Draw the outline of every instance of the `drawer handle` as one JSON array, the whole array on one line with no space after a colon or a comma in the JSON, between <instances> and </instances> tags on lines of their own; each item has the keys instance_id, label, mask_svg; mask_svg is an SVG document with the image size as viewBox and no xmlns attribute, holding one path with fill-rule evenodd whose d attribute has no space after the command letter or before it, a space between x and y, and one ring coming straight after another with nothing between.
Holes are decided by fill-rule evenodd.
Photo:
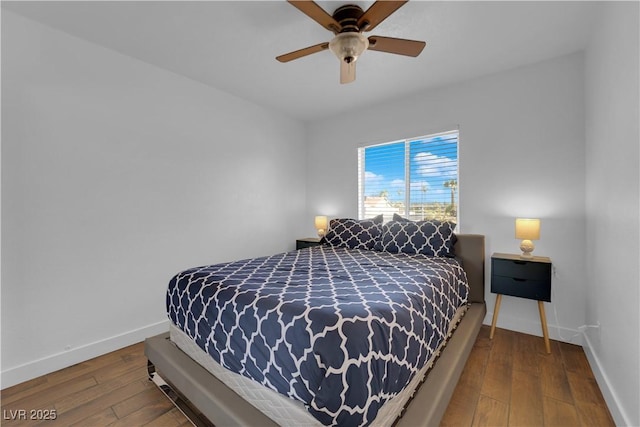
<instances>
[{"instance_id":1,"label":"drawer handle","mask_svg":"<svg viewBox=\"0 0 640 427\"><path fill-rule=\"evenodd\" d=\"M527 281L527 279L519 278L514 278L512 279L519 282L523 282Z\"/></svg>"},{"instance_id":2,"label":"drawer handle","mask_svg":"<svg viewBox=\"0 0 640 427\"><path fill-rule=\"evenodd\" d=\"M528 262L524 261L518 261L514 260L513 263L520 265L524 265Z\"/></svg>"}]
</instances>

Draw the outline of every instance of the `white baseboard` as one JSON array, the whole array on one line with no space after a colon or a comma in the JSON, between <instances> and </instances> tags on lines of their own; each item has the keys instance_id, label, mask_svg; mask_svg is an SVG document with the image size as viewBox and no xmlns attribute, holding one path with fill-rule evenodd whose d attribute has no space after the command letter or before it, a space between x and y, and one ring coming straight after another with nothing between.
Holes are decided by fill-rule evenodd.
<instances>
[{"instance_id":1,"label":"white baseboard","mask_svg":"<svg viewBox=\"0 0 640 427\"><path fill-rule=\"evenodd\" d=\"M602 393L609 410L617 426L632 426L630 419L619 403L617 396L608 379L596 354L593 350L593 347L589 338L588 334L583 334L584 338L584 343L583 347L597 383Z\"/></svg>"},{"instance_id":2,"label":"white baseboard","mask_svg":"<svg viewBox=\"0 0 640 427\"><path fill-rule=\"evenodd\" d=\"M0 373L0 389L6 388L90 359L142 341L146 338L160 334L169 330L169 321L165 320L160 322L130 331L108 338L81 346L69 351L58 353L5 370Z\"/></svg>"},{"instance_id":3,"label":"white baseboard","mask_svg":"<svg viewBox=\"0 0 640 427\"><path fill-rule=\"evenodd\" d=\"M542 330L539 318L536 318L535 321L518 317L514 317L500 313L498 318L497 327L536 336L542 337ZM583 345L583 333L579 330L562 327L549 323L548 322L547 327L550 339L572 344ZM493 313L488 311L483 322L486 325L491 325ZM547 320L549 321L548 315Z\"/></svg>"}]
</instances>

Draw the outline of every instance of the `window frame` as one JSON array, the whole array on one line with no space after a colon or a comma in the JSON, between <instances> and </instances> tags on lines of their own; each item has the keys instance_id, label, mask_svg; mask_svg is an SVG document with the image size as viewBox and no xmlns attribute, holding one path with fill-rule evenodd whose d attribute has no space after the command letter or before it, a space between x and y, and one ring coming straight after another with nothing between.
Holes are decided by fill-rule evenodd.
<instances>
[{"instance_id":1,"label":"window frame","mask_svg":"<svg viewBox=\"0 0 640 427\"><path fill-rule=\"evenodd\" d=\"M375 147L388 146L395 144L404 144L404 198L403 202L405 209L404 217L410 218L411 206L411 146L412 142L423 141L445 136L455 135L456 143L456 171L455 175L456 187L454 191L454 203L456 211L455 222L457 225L456 230L459 230L460 210L459 196L460 192L460 133L458 128L450 130L427 134L423 136L393 140L394 141L362 145L357 148L358 158L358 219L365 219L365 205L366 191L366 173L365 154L367 149ZM441 220L443 218L435 218Z\"/></svg>"}]
</instances>

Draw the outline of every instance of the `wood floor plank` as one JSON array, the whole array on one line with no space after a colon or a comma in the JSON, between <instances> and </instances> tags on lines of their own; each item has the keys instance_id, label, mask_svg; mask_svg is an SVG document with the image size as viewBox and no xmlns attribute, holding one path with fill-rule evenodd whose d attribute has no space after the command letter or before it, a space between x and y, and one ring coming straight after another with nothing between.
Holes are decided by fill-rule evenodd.
<instances>
[{"instance_id":1,"label":"wood floor plank","mask_svg":"<svg viewBox=\"0 0 640 427\"><path fill-rule=\"evenodd\" d=\"M484 372L486 367L486 363L490 352L490 347L479 346L474 348L467 361L460 378L459 382L469 388L474 390L475 392L479 393L482 386Z\"/></svg>"},{"instance_id":2,"label":"wood floor plank","mask_svg":"<svg viewBox=\"0 0 640 427\"><path fill-rule=\"evenodd\" d=\"M560 345L560 342L551 340L551 354L542 353L538 353L539 364L541 372L542 390L544 395L572 404L573 404L573 399L567 377L565 364Z\"/></svg>"},{"instance_id":3,"label":"wood floor plank","mask_svg":"<svg viewBox=\"0 0 640 427\"><path fill-rule=\"evenodd\" d=\"M483 427L506 426L508 425L509 413L509 404L481 395L478 402L472 426L477 427Z\"/></svg>"},{"instance_id":4,"label":"wood floor plank","mask_svg":"<svg viewBox=\"0 0 640 427\"><path fill-rule=\"evenodd\" d=\"M510 402L511 390L511 376L513 363L512 358L512 350L514 343L513 334L499 328L495 330L492 346L484 376L481 392L482 395L495 399L507 404Z\"/></svg>"},{"instance_id":5,"label":"wood floor plank","mask_svg":"<svg viewBox=\"0 0 640 427\"><path fill-rule=\"evenodd\" d=\"M567 427L580 426L580 421L575 406L571 404L546 396L545 396L543 401L544 413L544 427Z\"/></svg>"},{"instance_id":6,"label":"wood floor plank","mask_svg":"<svg viewBox=\"0 0 640 427\"><path fill-rule=\"evenodd\" d=\"M46 392L49 390L57 389L61 384L73 379L81 377L84 379L90 374L100 369L109 370L109 365L120 363L123 359L129 355L139 355L143 354L143 346L141 342L118 350L54 372L20 384L2 390L1 395L3 405L11 403L36 393Z\"/></svg>"},{"instance_id":7,"label":"wood floor plank","mask_svg":"<svg viewBox=\"0 0 640 427\"><path fill-rule=\"evenodd\" d=\"M515 344L513 348L513 369L516 370L528 372L534 375L538 375L540 372L538 352L545 351L543 338L524 334L517 334L515 337Z\"/></svg>"},{"instance_id":8,"label":"wood floor plank","mask_svg":"<svg viewBox=\"0 0 640 427\"><path fill-rule=\"evenodd\" d=\"M103 363L101 359L105 356L108 356L114 358L121 358L127 355L135 355L144 353L144 342L140 342L122 348L109 353L105 355L90 359L85 362L86 363L93 366L99 366Z\"/></svg>"},{"instance_id":9,"label":"wood floor plank","mask_svg":"<svg viewBox=\"0 0 640 427\"><path fill-rule=\"evenodd\" d=\"M116 365L112 366L108 369L100 370L94 373L94 377L98 383L103 383L126 374L134 370L139 370L139 366L146 364L146 357L142 353L124 358Z\"/></svg>"},{"instance_id":10,"label":"wood floor plank","mask_svg":"<svg viewBox=\"0 0 640 427\"><path fill-rule=\"evenodd\" d=\"M31 392L35 389L35 393L40 388L47 385L47 380L46 376L42 376L31 380L30 380L2 390L0 395L3 401L12 397L18 394L25 394Z\"/></svg>"},{"instance_id":11,"label":"wood floor plank","mask_svg":"<svg viewBox=\"0 0 640 427\"><path fill-rule=\"evenodd\" d=\"M588 403L598 404L603 401L603 397L595 379L590 376L585 377L580 374L572 372L568 372L567 375L568 380L574 400Z\"/></svg>"},{"instance_id":12,"label":"wood floor plank","mask_svg":"<svg viewBox=\"0 0 640 427\"><path fill-rule=\"evenodd\" d=\"M477 404L475 404L479 398L479 396L471 395L471 399L468 403L461 395L468 394L464 388L456 389L446 411L440 423L440 427L469 427L473 421Z\"/></svg>"},{"instance_id":13,"label":"wood floor plank","mask_svg":"<svg viewBox=\"0 0 640 427\"><path fill-rule=\"evenodd\" d=\"M496 328L492 342L490 358L491 362L495 360L505 362L511 363L516 340L516 333L500 328Z\"/></svg>"},{"instance_id":14,"label":"wood floor plank","mask_svg":"<svg viewBox=\"0 0 640 427\"><path fill-rule=\"evenodd\" d=\"M489 336L490 332L488 328L481 328L474 344L474 347L483 347L490 348L494 345L494 341L489 338Z\"/></svg>"},{"instance_id":15,"label":"wood floor plank","mask_svg":"<svg viewBox=\"0 0 640 427\"><path fill-rule=\"evenodd\" d=\"M480 396L480 391L477 387L473 387L473 383L468 380L463 379L464 371L457 385L441 422L441 427L455 426L464 427L470 426L473 420L477 403ZM466 375L471 376L470 370L468 370Z\"/></svg>"},{"instance_id":16,"label":"wood floor plank","mask_svg":"<svg viewBox=\"0 0 640 427\"><path fill-rule=\"evenodd\" d=\"M146 374L138 369L126 372L108 382L98 383L79 392L74 393L57 400L55 405L59 413L63 413L85 404L93 400L98 399L103 396L126 385L146 378Z\"/></svg>"},{"instance_id":17,"label":"wood floor plank","mask_svg":"<svg viewBox=\"0 0 640 427\"><path fill-rule=\"evenodd\" d=\"M114 412L111 408L106 408L106 409L94 415L90 416L71 425L73 427L99 426L104 426L108 425L113 422L117 421L118 418Z\"/></svg>"},{"instance_id":18,"label":"wood floor plank","mask_svg":"<svg viewBox=\"0 0 640 427\"><path fill-rule=\"evenodd\" d=\"M60 384L67 383L73 383L72 379L79 381L91 377L91 371L85 363L81 363L72 366L38 378L38 383L31 387L24 388L24 385L33 382L29 381L7 389L2 391L2 400L3 404L11 403L37 393L49 392L60 387ZM110 363L116 363L119 361L115 360ZM107 356L104 360L110 360Z\"/></svg>"},{"instance_id":19,"label":"wood floor plank","mask_svg":"<svg viewBox=\"0 0 640 427\"><path fill-rule=\"evenodd\" d=\"M541 377L542 391L543 395L572 404L573 404L573 398L565 369L561 365L559 366L543 362L540 366L541 372L540 379Z\"/></svg>"},{"instance_id":20,"label":"wood floor plank","mask_svg":"<svg viewBox=\"0 0 640 427\"><path fill-rule=\"evenodd\" d=\"M576 345L560 342L559 345L560 349L567 372L572 372L577 373L585 377L593 377L593 373L591 369L587 358L582 347Z\"/></svg>"},{"instance_id":21,"label":"wood floor plank","mask_svg":"<svg viewBox=\"0 0 640 427\"><path fill-rule=\"evenodd\" d=\"M581 421L583 425L594 426L614 426L615 424L609 411L595 379L591 376L583 376L583 373L567 372L568 379L574 400L575 406Z\"/></svg>"},{"instance_id":22,"label":"wood floor plank","mask_svg":"<svg viewBox=\"0 0 640 427\"><path fill-rule=\"evenodd\" d=\"M615 427L615 424L607 408L601 405L590 403L581 402L577 401L575 405L582 426L597 427Z\"/></svg>"},{"instance_id":23,"label":"wood floor plank","mask_svg":"<svg viewBox=\"0 0 640 427\"><path fill-rule=\"evenodd\" d=\"M504 403L509 404L511 397L511 388L512 372L511 365L498 362L490 362L487 367L485 372L484 379L481 390L481 394Z\"/></svg>"},{"instance_id":24,"label":"wood floor plank","mask_svg":"<svg viewBox=\"0 0 640 427\"><path fill-rule=\"evenodd\" d=\"M529 372L514 369L512 375L512 383L511 400L509 416L509 427L522 426L543 426L543 405L541 385L539 377Z\"/></svg>"},{"instance_id":25,"label":"wood floor plank","mask_svg":"<svg viewBox=\"0 0 640 427\"><path fill-rule=\"evenodd\" d=\"M147 405L108 425L111 427L119 427L142 426L159 418L174 408L173 403L168 399L163 399Z\"/></svg>"},{"instance_id":26,"label":"wood floor plank","mask_svg":"<svg viewBox=\"0 0 640 427\"><path fill-rule=\"evenodd\" d=\"M164 427L179 427L184 423L185 419L184 415L175 407L158 418L156 418L143 426Z\"/></svg>"},{"instance_id":27,"label":"wood floor plank","mask_svg":"<svg viewBox=\"0 0 640 427\"><path fill-rule=\"evenodd\" d=\"M60 382L86 374L93 373L102 369L108 369L108 366L118 363L122 360L123 355L130 354L128 353L139 351L137 347L130 346L72 366L46 375L47 378L50 382L55 383Z\"/></svg>"},{"instance_id":28,"label":"wood floor plank","mask_svg":"<svg viewBox=\"0 0 640 427\"><path fill-rule=\"evenodd\" d=\"M6 389L8 391L3 390L1 395L2 399L2 406L27 398L30 396L35 395L53 387L53 385L47 381L46 377L41 377L42 381L24 386L25 383L16 385L16 386ZM35 380L26 382L30 383Z\"/></svg>"},{"instance_id":29,"label":"wood floor plank","mask_svg":"<svg viewBox=\"0 0 640 427\"><path fill-rule=\"evenodd\" d=\"M148 388L148 385L142 380L138 380L111 391L82 405L74 407L68 411L59 413L57 419L53 422L44 422L36 425L39 427L47 427L68 426L83 420L133 396Z\"/></svg>"},{"instance_id":30,"label":"wood floor plank","mask_svg":"<svg viewBox=\"0 0 640 427\"><path fill-rule=\"evenodd\" d=\"M165 396L160 390L156 389L152 392L145 390L131 398L117 404L112 407L118 418L123 418L132 413L148 405L152 405L161 402L165 402L169 400Z\"/></svg>"},{"instance_id":31,"label":"wood floor plank","mask_svg":"<svg viewBox=\"0 0 640 427\"><path fill-rule=\"evenodd\" d=\"M94 378L89 376L79 379L70 380L63 383L44 393L31 394L23 398L7 404L3 403L2 411L9 410L23 409L28 411L41 409L46 410L56 409L55 404L58 399L77 394L81 394L97 384ZM3 426L12 426L16 424L16 420L8 420L3 422Z\"/></svg>"}]
</instances>

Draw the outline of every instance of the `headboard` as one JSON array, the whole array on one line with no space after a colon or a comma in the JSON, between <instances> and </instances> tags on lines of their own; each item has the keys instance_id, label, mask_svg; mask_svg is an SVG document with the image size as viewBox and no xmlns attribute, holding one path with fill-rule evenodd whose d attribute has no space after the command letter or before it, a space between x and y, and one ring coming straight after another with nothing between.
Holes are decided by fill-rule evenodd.
<instances>
[{"instance_id":1,"label":"headboard","mask_svg":"<svg viewBox=\"0 0 640 427\"><path fill-rule=\"evenodd\" d=\"M484 235L470 234L457 234L457 241L454 247L456 257L462 260L462 264L469 280L470 290L469 302L474 303L485 303L485 290L484 286L485 274L485 258Z\"/></svg>"}]
</instances>

